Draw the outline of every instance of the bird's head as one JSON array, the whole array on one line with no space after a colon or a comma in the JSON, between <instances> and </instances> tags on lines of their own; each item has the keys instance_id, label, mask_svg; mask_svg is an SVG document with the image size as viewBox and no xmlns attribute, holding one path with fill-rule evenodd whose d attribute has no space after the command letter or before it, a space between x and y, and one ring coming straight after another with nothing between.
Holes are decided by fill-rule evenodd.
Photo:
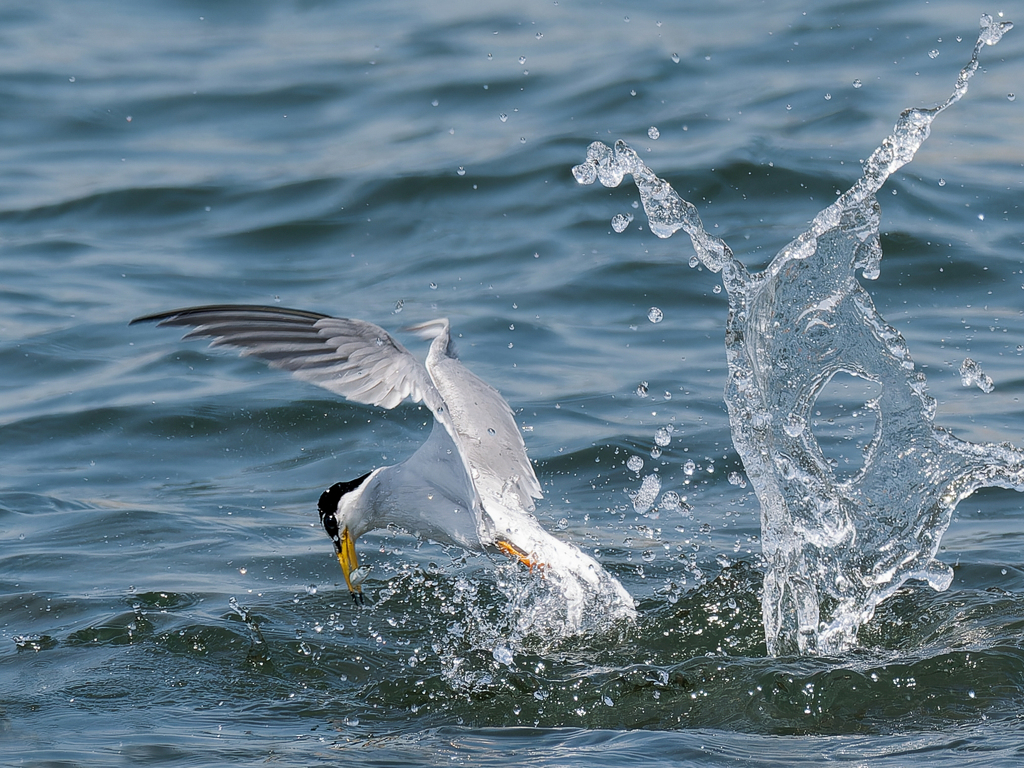
<instances>
[{"instance_id":1,"label":"bird's head","mask_svg":"<svg viewBox=\"0 0 1024 768\"><path fill-rule=\"evenodd\" d=\"M336 483L322 493L318 503L318 508L322 526L332 541L348 587L354 601L361 604L363 600L360 583L353 583L352 575L359 567L355 546L355 539L363 532L359 512L361 508L359 502L365 481L373 473L368 473L354 480Z\"/></svg>"}]
</instances>

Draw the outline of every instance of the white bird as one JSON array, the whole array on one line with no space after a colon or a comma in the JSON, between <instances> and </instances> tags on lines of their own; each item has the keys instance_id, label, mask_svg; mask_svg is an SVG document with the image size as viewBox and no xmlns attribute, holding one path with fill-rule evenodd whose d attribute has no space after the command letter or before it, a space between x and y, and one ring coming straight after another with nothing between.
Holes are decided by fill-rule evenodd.
<instances>
[{"instance_id":1,"label":"white bird","mask_svg":"<svg viewBox=\"0 0 1024 768\"><path fill-rule=\"evenodd\" d=\"M232 347L355 402L391 409L407 400L424 403L436 419L429 438L408 460L393 466L382 466L351 481L336 483L323 492L318 503L321 523L332 541L348 587L355 600L362 602L355 542L366 531L394 525L418 537L479 552L503 553L556 584L566 602L567 620L579 624L586 610L600 604L613 618L634 618L634 602L619 582L579 548L551 536L531 513L542 492L511 409L498 392L462 365L452 350L448 319L430 321L407 329L432 342L423 365L385 330L369 322L277 307L221 305L180 309L138 318L131 322L193 327L183 338L212 338L211 346Z\"/></svg>"}]
</instances>

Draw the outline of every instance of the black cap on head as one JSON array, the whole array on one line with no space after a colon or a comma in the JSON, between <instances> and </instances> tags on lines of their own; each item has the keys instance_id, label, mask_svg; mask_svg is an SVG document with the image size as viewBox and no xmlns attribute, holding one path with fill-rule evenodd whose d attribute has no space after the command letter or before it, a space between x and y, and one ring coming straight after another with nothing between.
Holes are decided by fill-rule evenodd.
<instances>
[{"instance_id":1,"label":"black cap on head","mask_svg":"<svg viewBox=\"0 0 1024 768\"><path fill-rule=\"evenodd\" d=\"M330 538L335 542L339 542L339 534L338 523L335 515L341 498L346 494L359 488L371 473L367 473L355 480L336 483L322 493L318 503L318 507L321 523Z\"/></svg>"}]
</instances>

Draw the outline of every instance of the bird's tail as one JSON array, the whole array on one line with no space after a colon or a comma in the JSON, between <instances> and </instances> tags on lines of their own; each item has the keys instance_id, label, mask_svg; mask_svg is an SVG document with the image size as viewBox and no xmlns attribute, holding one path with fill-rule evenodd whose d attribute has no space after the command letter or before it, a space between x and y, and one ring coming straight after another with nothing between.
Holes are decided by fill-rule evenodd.
<instances>
[{"instance_id":1,"label":"bird's tail","mask_svg":"<svg viewBox=\"0 0 1024 768\"><path fill-rule=\"evenodd\" d=\"M543 592L548 593L549 601L545 608L551 612L557 607L563 615L565 634L587 633L609 627L623 620L632 621L636 618L635 602L619 581L593 558L572 544L552 536L538 524L522 524L517 532L517 546L526 554L533 573L543 579ZM521 555L514 558L527 563Z\"/></svg>"}]
</instances>

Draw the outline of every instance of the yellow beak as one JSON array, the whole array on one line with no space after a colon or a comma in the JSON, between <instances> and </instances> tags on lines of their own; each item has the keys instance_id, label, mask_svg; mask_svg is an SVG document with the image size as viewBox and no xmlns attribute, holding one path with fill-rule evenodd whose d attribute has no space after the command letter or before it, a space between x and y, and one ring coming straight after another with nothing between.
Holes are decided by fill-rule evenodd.
<instances>
[{"instance_id":1,"label":"yellow beak","mask_svg":"<svg viewBox=\"0 0 1024 768\"><path fill-rule=\"evenodd\" d=\"M354 596L361 593L361 585L353 585L351 578L351 574L358 569L359 565L354 543L354 540L347 527L342 530L340 541L337 548L337 555L348 589Z\"/></svg>"}]
</instances>

